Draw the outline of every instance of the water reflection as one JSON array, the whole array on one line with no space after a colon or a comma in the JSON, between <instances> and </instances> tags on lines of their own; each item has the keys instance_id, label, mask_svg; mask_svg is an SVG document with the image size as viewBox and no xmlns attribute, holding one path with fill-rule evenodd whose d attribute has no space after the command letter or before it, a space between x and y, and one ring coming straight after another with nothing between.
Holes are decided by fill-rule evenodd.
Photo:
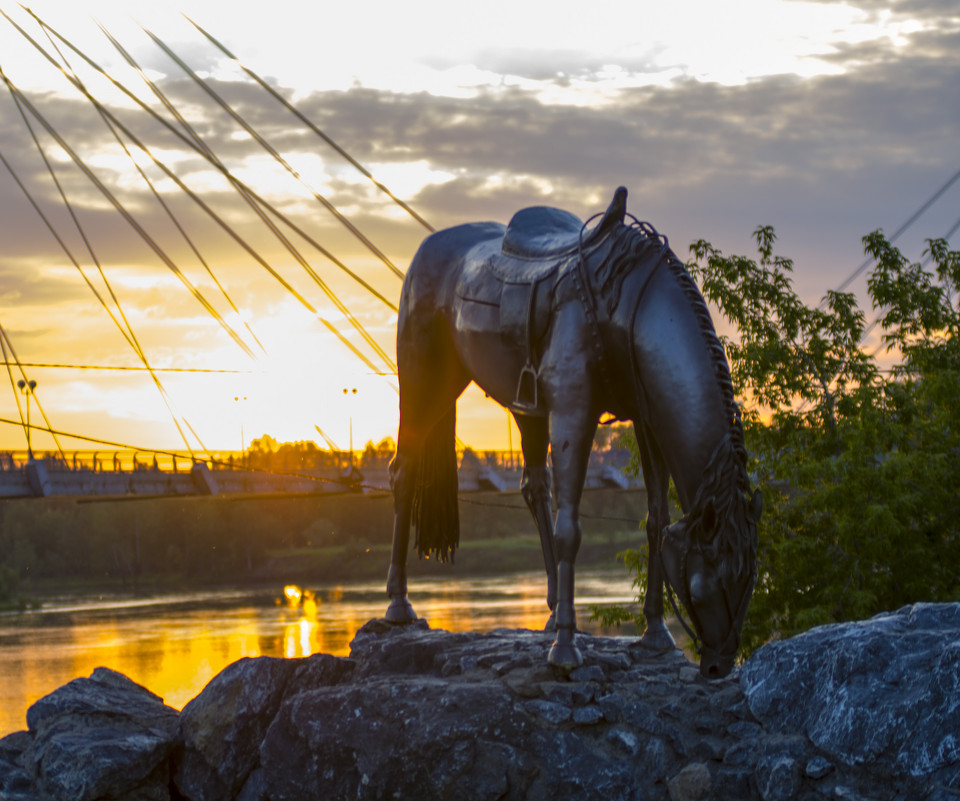
<instances>
[{"instance_id":1,"label":"water reflection","mask_svg":"<svg viewBox=\"0 0 960 801\"><path fill-rule=\"evenodd\" d=\"M54 598L41 610L0 615L0 736L25 727L25 710L40 698L74 678L89 675L99 665L120 671L164 698L167 704L180 709L228 664L244 657L268 656L301 657L320 652L347 656L351 640L366 621L382 615L386 604L381 583L316 588L279 589L274 593L224 592L171 595L150 599ZM455 578L448 581L419 581L410 589L416 611L434 627L455 631L484 631L501 627L540 629L546 621L545 583L539 572L496 578ZM586 571L577 576L581 628L590 628L586 604L602 602L630 602L633 597L630 578L624 571Z\"/></svg>"}]
</instances>

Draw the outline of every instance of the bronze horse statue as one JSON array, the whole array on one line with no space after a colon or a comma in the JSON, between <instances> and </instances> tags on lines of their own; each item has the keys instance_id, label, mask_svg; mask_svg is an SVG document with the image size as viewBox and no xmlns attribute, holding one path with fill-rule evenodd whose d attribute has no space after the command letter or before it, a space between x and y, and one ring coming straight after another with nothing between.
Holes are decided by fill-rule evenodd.
<instances>
[{"instance_id":1,"label":"bronze horse statue","mask_svg":"<svg viewBox=\"0 0 960 801\"><path fill-rule=\"evenodd\" d=\"M727 675L733 666L746 610L756 579L757 523L761 509L759 492L750 493L740 413L733 396L728 363L699 289L658 232L626 213L626 190L620 187L607 211L592 228L567 211L545 207L523 209L506 226L492 222L461 225L428 236L417 251L402 286L397 333L400 415L397 452L390 469L396 511L389 578L387 619L400 624L417 619L407 597L406 564L410 527L416 526L419 553L451 559L459 540L455 438L456 400L472 380L514 415L521 434L524 465L521 490L539 531L547 577L547 602L557 631L548 662L568 669L583 663L575 642L574 565L581 539L579 506L595 431L603 413L634 423L648 496L647 538L649 553L643 644L660 651L676 646L664 623L663 582L675 588L702 642L700 670L707 678ZM670 526L667 486L672 476L685 516ZM552 518L548 444L551 455L556 518Z\"/></svg>"}]
</instances>

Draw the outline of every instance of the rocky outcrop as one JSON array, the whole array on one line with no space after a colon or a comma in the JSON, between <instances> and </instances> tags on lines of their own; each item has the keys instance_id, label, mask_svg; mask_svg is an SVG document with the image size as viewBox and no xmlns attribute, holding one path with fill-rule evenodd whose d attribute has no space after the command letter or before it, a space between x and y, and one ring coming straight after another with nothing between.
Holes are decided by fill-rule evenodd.
<instances>
[{"instance_id":1,"label":"rocky outcrop","mask_svg":"<svg viewBox=\"0 0 960 801\"><path fill-rule=\"evenodd\" d=\"M171 757L178 739L178 712L162 703L162 699L118 673L104 668L97 668L90 678L75 679L39 701L27 711L28 733L17 733L0 741L0 798L15 800L20 798L67 799L82 801L105 798L122 798L164 801L169 798Z\"/></svg>"},{"instance_id":2,"label":"rocky outcrop","mask_svg":"<svg viewBox=\"0 0 960 801\"><path fill-rule=\"evenodd\" d=\"M28 730L0 740L0 800L73 799L240 801L319 799L575 799L689 801L709 799L817 799L946 801L960 796L960 605L919 605L861 623L827 627L760 649L734 677L709 683L679 653L653 654L627 638L578 637L585 665L566 675L545 664L551 636L539 632L499 630L486 634L455 634L429 629L423 622L402 629L374 619L357 634L349 659L320 655L298 660L244 659L223 670L179 715L151 693L108 669L70 683L36 704L28 714Z\"/></svg>"},{"instance_id":3,"label":"rocky outcrop","mask_svg":"<svg viewBox=\"0 0 960 801\"><path fill-rule=\"evenodd\" d=\"M768 731L783 734L802 733L826 759L843 765L868 767L878 780L895 782L907 776L934 785L954 788L960 798L960 605L919 604L894 613L880 615L865 623L851 623L822 627L797 637L761 648L742 669L740 681L752 712Z\"/></svg>"}]
</instances>

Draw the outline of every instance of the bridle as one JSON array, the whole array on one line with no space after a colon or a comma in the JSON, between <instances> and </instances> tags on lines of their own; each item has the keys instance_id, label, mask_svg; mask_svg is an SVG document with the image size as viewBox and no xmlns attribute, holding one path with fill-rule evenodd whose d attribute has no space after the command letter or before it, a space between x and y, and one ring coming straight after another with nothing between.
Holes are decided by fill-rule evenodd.
<instances>
[{"instance_id":1,"label":"bridle","mask_svg":"<svg viewBox=\"0 0 960 801\"><path fill-rule=\"evenodd\" d=\"M691 640L698 656L702 653L702 641L684 620L674 594L683 601L695 629L703 630L702 622L698 618L695 606L685 589L689 584L687 572L687 566L694 537L686 537L681 556L681 580L683 587L683 593L673 587L663 561L663 544L661 540L657 553L661 575L667 591L667 597L676 616L684 630ZM720 653L736 653L740 646L742 625L756 579L753 574L749 583L741 595L735 614L733 614L725 583L721 582L721 592L731 628L724 643L719 649Z\"/></svg>"},{"instance_id":2,"label":"bridle","mask_svg":"<svg viewBox=\"0 0 960 801\"><path fill-rule=\"evenodd\" d=\"M575 290L583 308L590 333L590 344L605 389L609 397L618 398L607 361L601 326L597 316L597 307L588 273L583 238L588 225L603 214L598 213L585 221L580 229L576 267L570 274ZM671 606L682 627L693 643L698 655L702 652L702 641L681 614L675 595L685 603L694 628L704 630L695 608L686 591L688 583L687 568L693 537L687 537L682 552L681 577L684 591L673 587L663 563L662 542L658 544L659 567ZM632 330L648 285L669 254L669 241L649 223L640 221L631 214L625 213L632 222L624 227L640 231L649 239L658 243L659 257L647 274L632 299L632 309L629 317ZM730 601L725 584L721 581L721 589L727 613L731 622L731 629L721 649L721 653L736 653L740 644L740 631L756 577L753 575L737 606L736 613L732 614ZM645 392L639 383L635 347L629 348L635 402L640 406L645 418L647 404ZM717 447L718 452L723 445L726 439Z\"/></svg>"}]
</instances>

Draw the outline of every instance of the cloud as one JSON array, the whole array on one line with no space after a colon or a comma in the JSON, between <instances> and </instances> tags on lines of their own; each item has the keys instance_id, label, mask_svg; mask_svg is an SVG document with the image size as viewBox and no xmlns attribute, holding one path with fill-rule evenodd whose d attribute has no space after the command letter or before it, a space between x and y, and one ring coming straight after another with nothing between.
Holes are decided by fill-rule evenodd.
<instances>
[{"instance_id":1,"label":"cloud","mask_svg":"<svg viewBox=\"0 0 960 801\"><path fill-rule=\"evenodd\" d=\"M543 87L563 88L564 74L585 79L598 75L604 59L571 49L528 53L489 48L478 66L525 78L520 83L478 87L465 97L355 87L345 91L316 91L297 100L298 107L373 172L390 165L422 164L434 172L408 200L437 227L475 219L506 220L520 206L543 203L565 207L584 217L605 207L615 185L631 188L630 210L667 232L681 256L688 241L704 236L725 249L748 250L750 233L757 224L774 223L789 255L825 268L805 279L816 296L832 282L839 268L859 260L859 236L878 226L895 227L957 168L955 145L960 114L954 88L960 69L960 34L956 23L926 24L948 13L946 6L928 2L911 8L926 25L899 42L885 38L841 44L821 58L842 71L810 79L781 74L730 86L684 78L668 84L624 87L593 105L546 99ZM322 158L315 185L403 268L425 231L398 212L361 176L258 86L250 82L217 78L209 84L291 161ZM256 144L188 78L159 56L144 63L162 73L161 88L231 169L260 180L259 189L332 251L393 298L400 284L304 190L297 188ZM91 164L117 197L197 281L205 280L193 256L87 101L48 92L29 95L37 107ZM326 302L293 258L206 161L141 111L123 108L116 113L267 260L320 306ZM78 279L50 281L43 264L63 265L68 261L13 181L0 172L3 303L69 303L88 292ZM266 313L284 296L278 285L194 203L174 191L155 167L146 168L230 291ZM89 181L60 154L56 169L101 260L167 276L165 267ZM0 109L1 150L86 266L90 260L9 96ZM363 309L363 292L289 230L290 239L353 306ZM223 75L211 53L177 46L193 65ZM647 55L635 54L621 64L626 70L652 69ZM137 308L159 308L144 293L132 293L129 302ZM173 283L171 293L182 293L178 316L197 303ZM925 229L937 234L942 215Z\"/></svg>"},{"instance_id":2,"label":"cloud","mask_svg":"<svg viewBox=\"0 0 960 801\"><path fill-rule=\"evenodd\" d=\"M300 105L341 141L354 143L361 160L426 159L435 167L458 175L454 181L425 189L416 200L432 217L445 218L467 213L472 203L487 214L502 203L501 217L511 203L538 202L551 195L568 202L607 193L615 185L626 182L650 203L695 205L725 195L769 214L769 194L780 194L779 204L787 211L798 206L798 197L816 198L822 212L822 192L832 185L876 186L886 176L898 186L904 170L913 170L932 186L951 162L958 120L957 105L949 101L956 64L948 35L917 34L917 53L868 63L845 74L805 80L783 76L727 87L688 80L668 88L649 87L623 91L616 106L595 109L543 104L531 90L489 91L471 99L385 94L369 89L315 95ZM857 205L874 205L875 218L889 215L890 197L866 196ZM747 189L757 193L759 202L751 204Z\"/></svg>"}]
</instances>

